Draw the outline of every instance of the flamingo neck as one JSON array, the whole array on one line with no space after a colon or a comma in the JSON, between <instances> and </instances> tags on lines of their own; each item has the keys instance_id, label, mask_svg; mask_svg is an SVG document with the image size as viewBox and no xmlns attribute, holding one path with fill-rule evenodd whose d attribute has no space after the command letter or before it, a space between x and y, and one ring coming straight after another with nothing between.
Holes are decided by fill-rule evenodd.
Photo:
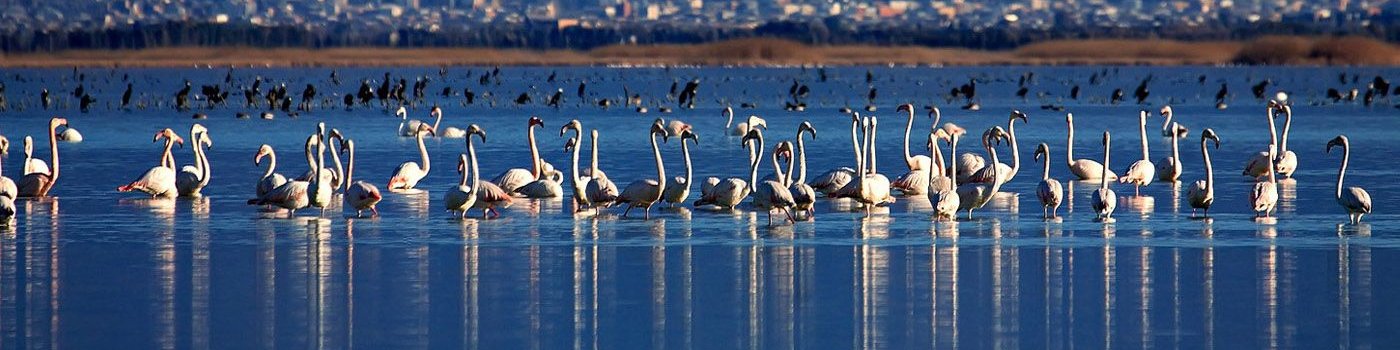
<instances>
[{"instance_id":1,"label":"flamingo neck","mask_svg":"<svg viewBox=\"0 0 1400 350\"><path fill-rule=\"evenodd\" d=\"M536 141L533 123L527 129L527 138L531 154L532 168L532 174L534 179L540 179L542 171L540 161L539 153L536 145Z\"/></svg>"},{"instance_id":2,"label":"flamingo neck","mask_svg":"<svg viewBox=\"0 0 1400 350\"><path fill-rule=\"evenodd\" d=\"M657 190L658 196L664 192L666 181L665 170L662 156L659 150L659 146L656 140L655 134L653 131L649 136L654 155L657 174Z\"/></svg>"},{"instance_id":3,"label":"flamingo neck","mask_svg":"<svg viewBox=\"0 0 1400 350\"><path fill-rule=\"evenodd\" d=\"M1011 148L1012 164L1010 173L1008 175L1008 179L1018 173L1020 164L1019 159L1019 151L1014 124L1015 120L1014 117L1008 124L1008 136Z\"/></svg>"},{"instance_id":4,"label":"flamingo neck","mask_svg":"<svg viewBox=\"0 0 1400 350\"><path fill-rule=\"evenodd\" d=\"M1276 173L1276 166L1274 162L1278 154L1276 144L1271 144L1268 156L1269 162L1268 167L1269 182L1275 183L1277 182Z\"/></svg>"},{"instance_id":5,"label":"flamingo neck","mask_svg":"<svg viewBox=\"0 0 1400 350\"><path fill-rule=\"evenodd\" d=\"M598 137L595 135L591 135L591 160L590 173L591 177L595 178L599 178L598 169Z\"/></svg>"},{"instance_id":6,"label":"flamingo neck","mask_svg":"<svg viewBox=\"0 0 1400 350\"><path fill-rule=\"evenodd\" d=\"M435 112L435 121L433 125L433 130L438 130L438 128L442 119L442 113L440 112Z\"/></svg>"},{"instance_id":7,"label":"flamingo neck","mask_svg":"<svg viewBox=\"0 0 1400 350\"><path fill-rule=\"evenodd\" d=\"M1179 139L1175 133L1176 132L1175 127L1173 127L1171 136L1172 142L1172 156L1176 164L1176 167L1180 168L1181 158L1179 152Z\"/></svg>"},{"instance_id":8,"label":"flamingo neck","mask_svg":"<svg viewBox=\"0 0 1400 350\"><path fill-rule=\"evenodd\" d=\"M422 169L425 176L430 170L430 158L425 146L424 141L424 137L422 132L417 132L416 137L417 145L420 152L420 156L422 161Z\"/></svg>"},{"instance_id":9,"label":"flamingo neck","mask_svg":"<svg viewBox=\"0 0 1400 350\"><path fill-rule=\"evenodd\" d=\"M1335 195L1337 199L1340 199L1342 195L1343 183L1345 174L1349 161L1349 155L1350 151L1349 144L1343 144L1343 159L1341 165L1339 169L1337 181L1336 186L1336 190Z\"/></svg>"},{"instance_id":10,"label":"flamingo neck","mask_svg":"<svg viewBox=\"0 0 1400 350\"><path fill-rule=\"evenodd\" d=\"M904 133L904 143L903 145L904 159L911 170L915 170L917 166L911 154L909 146L909 140L914 120L914 113L911 106L908 112L908 116L906 126Z\"/></svg>"},{"instance_id":11,"label":"flamingo neck","mask_svg":"<svg viewBox=\"0 0 1400 350\"><path fill-rule=\"evenodd\" d=\"M1111 140L1106 136L1104 143L1104 160L1100 178L1101 182L1100 189L1108 189L1108 179L1111 144Z\"/></svg>"},{"instance_id":12,"label":"flamingo neck","mask_svg":"<svg viewBox=\"0 0 1400 350\"><path fill-rule=\"evenodd\" d=\"M733 113L731 109L727 108L726 108L723 113L727 115L727 120L725 126L725 131L726 135L729 131L730 126L731 127L733 119Z\"/></svg>"},{"instance_id":13,"label":"flamingo neck","mask_svg":"<svg viewBox=\"0 0 1400 350\"><path fill-rule=\"evenodd\" d=\"M49 184L44 192L46 194L48 188L52 188L59 176L60 165L59 162L59 154L57 146L56 133L56 127L51 127L49 131L49 141L51 152L51 158L53 162L53 166Z\"/></svg>"},{"instance_id":14,"label":"flamingo neck","mask_svg":"<svg viewBox=\"0 0 1400 350\"><path fill-rule=\"evenodd\" d=\"M1270 133L1270 145L1279 145L1278 140L1276 126L1273 115L1274 113L1271 107L1268 112L1268 122ZM1273 155L1270 155L1270 166L1273 167Z\"/></svg>"},{"instance_id":15,"label":"flamingo neck","mask_svg":"<svg viewBox=\"0 0 1400 350\"><path fill-rule=\"evenodd\" d=\"M1288 143L1291 126L1292 115L1291 111L1286 109L1285 112L1285 122L1282 130L1279 150L1280 156L1288 151Z\"/></svg>"},{"instance_id":16,"label":"flamingo neck","mask_svg":"<svg viewBox=\"0 0 1400 350\"><path fill-rule=\"evenodd\" d=\"M331 158L332 163L335 167L332 174L338 177L344 174L345 170L341 161L339 154L339 147L335 146L331 146L329 151ZM342 181L342 185L348 185L349 181ZM337 137L335 137L339 142L344 142L341 140ZM329 142L335 144L337 142ZM329 141L330 138L326 139Z\"/></svg>"},{"instance_id":17,"label":"flamingo neck","mask_svg":"<svg viewBox=\"0 0 1400 350\"><path fill-rule=\"evenodd\" d=\"M1201 142L1201 149L1206 175L1206 193L1213 193L1213 168L1211 158L1207 146L1206 140L1204 138Z\"/></svg>"},{"instance_id":18,"label":"flamingo neck","mask_svg":"<svg viewBox=\"0 0 1400 350\"><path fill-rule=\"evenodd\" d=\"M796 181L798 183L805 183L805 179L807 171L807 165L805 153L805 143L800 135L800 133L796 139L798 156L798 171Z\"/></svg>"},{"instance_id":19,"label":"flamingo neck","mask_svg":"<svg viewBox=\"0 0 1400 350\"><path fill-rule=\"evenodd\" d=\"M1066 153L1066 158L1067 164L1072 166L1074 162L1073 152L1074 148L1074 128L1072 120L1067 122L1068 126L1067 136Z\"/></svg>"},{"instance_id":20,"label":"flamingo neck","mask_svg":"<svg viewBox=\"0 0 1400 350\"><path fill-rule=\"evenodd\" d=\"M856 167L863 173L863 150L857 130L859 126L859 121L853 119L851 130L851 144L854 156Z\"/></svg>"},{"instance_id":21,"label":"flamingo neck","mask_svg":"<svg viewBox=\"0 0 1400 350\"><path fill-rule=\"evenodd\" d=\"M576 191L575 195L581 194L578 189L582 188L579 173L579 166L581 134L577 134L574 138L575 142L575 146L571 155L571 169L570 178L573 183L573 186ZM464 186L466 182L466 177L464 173L462 181ZM577 201L580 198L576 198Z\"/></svg>"},{"instance_id":22,"label":"flamingo neck","mask_svg":"<svg viewBox=\"0 0 1400 350\"><path fill-rule=\"evenodd\" d=\"M1042 180L1050 180L1050 170L1049 153L1047 152L1045 156L1046 160L1043 165Z\"/></svg>"},{"instance_id":23,"label":"flamingo neck","mask_svg":"<svg viewBox=\"0 0 1400 350\"><path fill-rule=\"evenodd\" d=\"M318 142L316 149L316 162L313 166L314 174L310 182L313 187L319 187L321 183L321 178L324 168L324 155L325 151L324 142Z\"/></svg>"},{"instance_id":24,"label":"flamingo neck","mask_svg":"<svg viewBox=\"0 0 1400 350\"><path fill-rule=\"evenodd\" d=\"M200 173L200 178L199 183L201 188L206 185L207 185L210 180L211 170L208 163L208 159L202 143L197 142L195 146L197 153L197 162ZM208 136L201 133L202 137L206 137Z\"/></svg>"},{"instance_id":25,"label":"flamingo neck","mask_svg":"<svg viewBox=\"0 0 1400 350\"><path fill-rule=\"evenodd\" d=\"M348 188L350 183L352 183L353 179L353 173L355 161L355 153L353 143L349 144L346 150L347 156L347 161L345 169L345 176L343 180L344 185Z\"/></svg>"},{"instance_id":26,"label":"flamingo neck","mask_svg":"<svg viewBox=\"0 0 1400 350\"><path fill-rule=\"evenodd\" d=\"M467 168L468 164L466 163L468 156L465 154L460 154L459 159L461 162L462 169L461 170L460 177L459 186L467 186L469 179L469 169Z\"/></svg>"},{"instance_id":27,"label":"flamingo neck","mask_svg":"<svg viewBox=\"0 0 1400 350\"><path fill-rule=\"evenodd\" d=\"M959 137L953 134L949 141L950 145L950 160L952 160L949 164L949 172L946 176L950 179L953 189L957 187L956 177L957 171L957 160L956 147Z\"/></svg>"},{"instance_id":28,"label":"flamingo neck","mask_svg":"<svg viewBox=\"0 0 1400 350\"><path fill-rule=\"evenodd\" d=\"M468 135L466 148L467 147L468 156L470 164L471 176L470 188L474 192L480 191L479 184L479 175L478 164L473 143L471 140L471 135Z\"/></svg>"},{"instance_id":29,"label":"flamingo neck","mask_svg":"<svg viewBox=\"0 0 1400 350\"><path fill-rule=\"evenodd\" d=\"M276 157L275 152L270 152L268 153L270 160L269 165L263 176L265 178L271 177L274 174L276 166Z\"/></svg>"},{"instance_id":30,"label":"flamingo neck","mask_svg":"<svg viewBox=\"0 0 1400 350\"><path fill-rule=\"evenodd\" d=\"M750 162L751 166L750 179L749 177L748 188L749 192L753 192L756 185L758 168L760 164L760 160L758 155L761 155L763 151L763 139L760 133L755 141L749 141L755 143L750 149L751 154L755 154L751 158Z\"/></svg>"},{"instance_id":31,"label":"flamingo neck","mask_svg":"<svg viewBox=\"0 0 1400 350\"><path fill-rule=\"evenodd\" d=\"M787 160L787 168L785 172L785 175L782 182L784 187L791 186L793 183L794 170L794 166L796 162L792 159Z\"/></svg>"},{"instance_id":32,"label":"flamingo neck","mask_svg":"<svg viewBox=\"0 0 1400 350\"><path fill-rule=\"evenodd\" d=\"M867 142L867 156L869 159L869 171L872 175L878 173L877 164L875 144L876 144L877 125L873 123L872 124L868 131L869 134Z\"/></svg>"},{"instance_id":33,"label":"flamingo neck","mask_svg":"<svg viewBox=\"0 0 1400 350\"><path fill-rule=\"evenodd\" d=\"M786 178L787 174L785 174L781 166L779 153L775 145L774 153L771 156L771 161L773 165L774 169L775 180L781 184L786 184Z\"/></svg>"},{"instance_id":34,"label":"flamingo neck","mask_svg":"<svg viewBox=\"0 0 1400 350\"><path fill-rule=\"evenodd\" d=\"M1140 142L1142 155L1141 159L1145 161L1149 160L1149 145L1147 139L1147 135L1145 127L1146 123L1146 118L1144 114L1140 119Z\"/></svg>"},{"instance_id":35,"label":"flamingo neck","mask_svg":"<svg viewBox=\"0 0 1400 350\"><path fill-rule=\"evenodd\" d=\"M1176 137L1176 131L1171 126L1172 121L1173 117L1172 113L1165 113L1165 119L1163 123L1161 128L1164 135L1168 135L1174 138Z\"/></svg>"},{"instance_id":36,"label":"flamingo neck","mask_svg":"<svg viewBox=\"0 0 1400 350\"><path fill-rule=\"evenodd\" d=\"M1000 172L997 166L994 166L999 163L997 152L994 147L989 144L988 143L987 148L991 161L988 165L992 168L993 174L993 178L991 191L988 199L995 195L999 190L1003 181L1000 181Z\"/></svg>"},{"instance_id":37,"label":"flamingo neck","mask_svg":"<svg viewBox=\"0 0 1400 350\"><path fill-rule=\"evenodd\" d=\"M681 147L684 159L685 171L685 183L688 187L691 182L693 173L692 166L692 162L690 154L688 145L683 137L680 141L681 141Z\"/></svg>"}]
</instances>

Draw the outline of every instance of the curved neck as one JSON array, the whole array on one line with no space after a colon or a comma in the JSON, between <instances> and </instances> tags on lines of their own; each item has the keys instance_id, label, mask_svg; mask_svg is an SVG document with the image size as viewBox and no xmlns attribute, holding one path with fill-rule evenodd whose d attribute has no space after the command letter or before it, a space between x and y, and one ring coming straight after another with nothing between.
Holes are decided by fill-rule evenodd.
<instances>
[{"instance_id":1,"label":"curved neck","mask_svg":"<svg viewBox=\"0 0 1400 350\"><path fill-rule=\"evenodd\" d=\"M595 133L595 135L591 136L591 158L590 175L594 178L599 178L598 169L598 138Z\"/></svg>"},{"instance_id":2,"label":"curved neck","mask_svg":"<svg viewBox=\"0 0 1400 350\"><path fill-rule=\"evenodd\" d=\"M1050 179L1050 162L1049 160L1050 156L1048 150L1045 155L1045 162L1044 160L1043 165L1042 180L1046 180Z\"/></svg>"},{"instance_id":3,"label":"curved neck","mask_svg":"<svg viewBox=\"0 0 1400 350\"><path fill-rule=\"evenodd\" d=\"M1206 140L1204 138L1201 142L1201 149L1206 175L1206 189L1207 193L1213 192L1213 168L1212 163L1207 146Z\"/></svg>"},{"instance_id":4,"label":"curved neck","mask_svg":"<svg viewBox=\"0 0 1400 350\"><path fill-rule=\"evenodd\" d=\"M1009 175L1015 175L1019 170L1019 151L1014 124L1015 120L1014 117L1008 124L1008 134L1011 150L1012 161L1011 170Z\"/></svg>"},{"instance_id":5,"label":"curved neck","mask_svg":"<svg viewBox=\"0 0 1400 350\"><path fill-rule=\"evenodd\" d=\"M343 175L346 170L344 168L339 155L339 146L330 146L330 153L332 162L335 167L333 175ZM340 142L327 142L333 145L337 143L343 142L343 140L336 140ZM349 181L342 181L342 184L348 186ZM339 139L338 137L334 137L335 139ZM326 139L330 141L330 138Z\"/></svg>"},{"instance_id":6,"label":"curved neck","mask_svg":"<svg viewBox=\"0 0 1400 350\"><path fill-rule=\"evenodd\" d=\"M993 171L993 177L991 193L994 196L999 190L1003 181L999 180L1003 178L997 166L995 165L999 163L997 152L994 147L989 144L988 143L987 148L991 161L988 165Z\"/></svg>"},{"instance_id":7,"label":"curved neck","mask_svg":"<svg viewBox=\"0 0 1400 350\"><path fill-rule=\"evenodd\" d=\"M688 187L691 182L693 173L692 172L692 163L688 145L685 138L681 138L681 147L684 159L685 171L685 183Z\"/></svg>"},{"instance_id":8,"label":"curved neck","mask_svg":"<svg viewBox=\"0 0 1400 350\"><path fill-rule=\"evenodd\" d=\"M430 158L425 146L424 141L424 137L422 132L418 132L416 138L418 149L419 149L422 162L422 169L425 175L430 171Z\"/></svg>"},{"instance_id":9,"label":"curved neck","mask_svg":"<svg viewBox=\"0 0 1400 350\"><path fill-rule=\"evenodd\" d=\"M657 172L657 180L658 188L657 193L663 193L666 182L665 171L662 156L659 150L659 146L656 140L656 132L649 133L649 138L652 146L655 160L655 164Z\"/></svg>"},{"instance_id":10,"label":"curved neck","mask_svg":"<svg viewBox=\"0 0 1400 350\"><path fill-rule=\"evenodd\" d=\"M312 148L308 147L305 151L305 157L308 164L312 167L310 168L313 172L318 163L315 158L314 151Z\"/></svg>"},{"instance_id":11,"label":"curved neck","mask_svg":"<svg viewBox=\"0 0 1400 350\"><path fill-rule=\"evenodd\" d=\"M757 179L757 173L760 162L760 157L755 155L750 159L751 169L748 185L751 192L752 192L756 185ZM755 140L749 141L753 143L750 149L751 154L757 154L761 155L763 151L763 139L761 133Z\"/></svg>"},{"instance_id":12,"label":"curved neck","mask_svg":"<svg viewBox=\"0 0 1400 350\"><path fill-rule=\"evenodd\" d=\"M1174 128L1171 128L1171 125L1173 117L1172 113L1165 113L1165 119L1161 127L1164 135L1169 135L1175 138L1176 136Z\"/></svg>"},{"instance_id":13,"label":"curved neck","mask_svg":"<svg viewBox=\"0 0 1400 350\"><path fill-rule=\"evenodd\" d=\"M350 183L352 183L353 179L353 174L355 159L355 153L353 143L348 145L349 147L346 148L347 156L347 161L345 169L344 178L342 182L347 189Z\"/></svg>"},{"instance_id":14,"label":"curved neck","mask_svg":"<svg viewBox=\"0 0 1400 350\"><path fill-rule=\"evenodd\" d=\"M199 183L201 188L209 183L211 170L208 163L208 159L204 149L203 143L197 142L195 146L197 153L196 151L197 162L200 173L200 178ZM207 135L201 134L201 137L207 137Z\"/></svg>"},{"instance_id":15,"label":"curved neck","mask_svg":"<svg viewBox=\"0 0 1400 350\"><path fill-rule=\"evenodd\" d=\"M957 187L956 177L958 160L957 162L956 146L959 137L953 134L949 141L950 145L950 158L949 172L947 176L950 180L953 188Z\"/></svg>"},{"instance_id":16,"label":"curved neck","mask_svg":"<svg viewBox=\"0 0 1400 350\"><path fill-rule=\"evenodd\" d=\"M903 145L904 159L911 170L915 169L917 165L912 157L909 145L909 140L914 120L914 113L912 107L908 110L908 116L906 126L904 133L904 143Z\"/></svg>"},{"instance_id":17,"label":"curved neck","mask_svg":"<svg viewBox=\"0 0 1400 350\"><path fill-rule=\"evenodd\" d=\"M1147 139L1147 134L1145 130L1146 121L1146 117L1144 116L1140 118L1140 142L1142 155L1141 160L1149 160L1149 145Z\"/></svg>"},{"instance_id":18,"label":"curved neck","mask_svg":"<svg viewBox=\"0 0 1400 350\"><path fill-rule=\"evenodd\" d=\"M727 120L725 126L725 132L727 133L729 128L731 127L733 119L733 113L729 109L725 109L723 113L727 115Z\"/></svg>"},{"instance_id":19,"label":"curved neck","mask_svg":"<svg viewBox=\"0 0 1400 350\"><path fill-rule=\"evenodd\" d=\"M163 167L174 169L176 165L172 163L171 159L173 158L172 153L173 139L167 138L164 142L160 165Z\"/></svg>"},{"instance_id":20,"label":"curved neck","mask_svg":"<svg viewBox=\"0 0 1400 350\"><path fill-rule=\"evenodd\" d=\"M313 165L314 173L310 181L313 186L319 187L323 173L324 166L324 142L318 142L316 149L316 156L315 161L317 162Z\"/></svg>"},{"instance_id":21,"label":"curved neck","mask_svg":"<svg viewBox=\"0 0 1400 350\"><path fill-rule=\"evenodd\" d=\"M51 127L49 131L49 141L51 152L51 157L53 164L49 187L50 189L55 184L59 176L60 165L55 130L57 128Z\"/></svg>"},{"instance_id":22,"label":"curved neck","mask_svg":"<svg viewBox=\"0 0 1400 350\"><path fill-rule=\"evenodd\" d=\"M1292 116L1291 111L1285 109L1285 122L1282 131L1279 150L1280 154L1288 152L1288 145L1289 135L1291 127L1291 122Z\"/></svg>"},{"instance_id":23,"label":"curved neck","mask_svg":"<svg viewBox=\"0 0 1400 350\"><path fill-rule=\"evenodd\" d=\"M1273 113L1274 115L1273 109L1269 109L1268 114L1268 122L1270 133L1270 145L1278 146L1278 142L1276 126L1274 120ZM1270 160L1272 163L1273 155L1270 155Z\"/></svg>"},{"instance_id":24,"label":"curved neck","mask_svg":"<svg viewBox=\"0 0 1400 350\"><path fill-rule=\"evenodd\" d=\"M540 179L542 174L539 153L537 149L533 123L527 129L527 138L531 155L532 167L532 174L534 179Z\"/></svg>"},{"instance_id":25,"label":"curved neck","mask_svg":"<svg viewBox=\"0 0 1400 350\"><path fill-rule=\"evenodd\" d=\"M276 156L275 152L269 152L268 155L270 159L268 167L263 176L264 178L272 176L274 174L276 166Z\"/></svg>"},{"instance_id":26,"label":"curved neck","mask_svg":"<svg viewBox=\"0 0 1400 350\"><path fill-rule=\"evenodd\" d=\"M1350 152L1349 148L1349 144L1344 144L1343 151L1343 159L1341 165L1339 169L1337 181L1336 186L1336 190L1335 195L1337 199L1341 198L1345 173L1348 165Z\"/></svg>"},{"instance_id":27,"label":"curved neck","mask_svg":"<svg viewBox=\"0 0 1400 350\"><path fill-rule=\"evenodd\" d=\"M478 164L473 144L471 139L471 135L468 135L466 144L471 172L471 178L470 187L473 192L480 191L479 186L479 177Z\"/></svg>"},{"instance_id":28,"label":"curved neck","mask_svg":"<svg viewBox=\"0 0 1400 350\"><path fill-rule=\"evenodd\" d=\"M571 155L571 169L570 178L574 183L576 187L580 181L579 172L579 161L581 149L580 145L581 139L581 135L577 134L574 138L575 142L575 146ZM466 181L465 174L462 179L464 186Z\"/></svg>"},{"instance_id":29,"label":"curved neck","mask_svg":"<svg viewBox=\"0 0 1400 350\"><path fill-rule=\"evenodd\" d=\"M869 173L873 174L878 173L876 160L875 139L876 141L877 124L872 123L868 131L867 148L867 156L869 160Z\"/></svg>"},{"instance_id":30,"label":"curved neck","mask_svg":"<svg viewBox=\"0 0 1400 350\"><path fill-rule=\"evenodd\" d=\"M1271 145L1268 155L1268 167L1269 182L1277 183L1276 172L1276 166L1274 162L1278 155L1276 145Z\"/></svg>"},{"instance_id":31,"label":"curved neck","mask_svg":"<svg viewBox=\"0 0 1400 350\"><path fill-rule=\"evenodd\" d=\"M1172 156L1175 162L1179 165L1182 161L1179 152L1179 137L1177 137L1175 128L1173 127L1171 139L1172 139Z\"/></svg>"},{"instance_id":32,"label":"curved neck","mask_svg":"<svg viewBox=\"0 0 1400 350\"><path fill-rule=\"evenodd\" d=\"M786 170L785 175L782 182L785 187L793 185L794 167L794 163L797 163L792 159L787 160L787 166Z\"/></svg>"},{"instance_id":33,"label":"curved neck","mask_svg":"<svg viewBox=\"0 0 1400 350\"><path fill-rule=\"evenodd\" d=\"M778 150L775 145L775 149L773 153L770 158L773 165L775 178L780 184L786 184L787 180L786 175L781 166L779 159L779 154Z\"/></svg>"},{"instance_id":34,"label":"curved neck","mask_svg":"<svg viewBox=\"0 0 1400 350\"><path fill-rule=\"evenodd\" d=\"M799 183L805 183L807 168L805 152L805 144L800 132L797 136L796 141L798 156L798 160L797 177L795 181Z\"/></svg>"},{"instance_id":35,"label":"curved neck","mask_svg":"<svg viewBox=\"0 0 1400 350\"><path fill-rule=\"evenodd\" d=\"M438 128L442 119L442 113L440 112L436 112L435 115L435 121L433 125L433 130L438 130Z\"/></svg>"},{"instance_id":36,"label":"curved neck","mask_svg":"<svg viewBox=\"0 0 1400 350\"><path fill-rule=\"evenodd\" d=\"M856 165L855 166L861 170L863 175L863 148L858 135L859 121L857 120L853 120L851 128L851 144Z\"/></svg>"}]
</instances>

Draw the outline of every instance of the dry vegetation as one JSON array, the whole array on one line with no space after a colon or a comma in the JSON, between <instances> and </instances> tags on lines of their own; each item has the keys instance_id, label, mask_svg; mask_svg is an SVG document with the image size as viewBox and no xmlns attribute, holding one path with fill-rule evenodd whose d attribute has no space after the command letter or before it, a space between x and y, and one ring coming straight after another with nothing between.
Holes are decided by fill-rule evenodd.
<instances>
[{"instance_id":1,"label":"dry vegetation","mask_svg":"<svg viewBox=\"0 0 1400 350\"><path fill-rule=\"evenodd\" d=\"M1193 64L1301 64L1400 65L1400 48L1385 42L1359 37L1295 37L1273 36L1246 42L1189 42L1166 40L1061 40L1032 44L1008 51L990 51L912 46L891 47L855 45L843 46L812 46L780 39L743 39L696 45L615 45L587 51L448 48L398 49L371 48L301 49L207 48L172 48L118 51L86 50L38 54L0 55L0 67L66 67L71 66L174 67L195 65L228 66L353 66L376 65L402 66L469 65L583 65L608 64L779 65L812 64L846 65L867 64L931 64L954 65L1040 64L1143 64L1166 65Z\"/></svg>"}]
</instances>

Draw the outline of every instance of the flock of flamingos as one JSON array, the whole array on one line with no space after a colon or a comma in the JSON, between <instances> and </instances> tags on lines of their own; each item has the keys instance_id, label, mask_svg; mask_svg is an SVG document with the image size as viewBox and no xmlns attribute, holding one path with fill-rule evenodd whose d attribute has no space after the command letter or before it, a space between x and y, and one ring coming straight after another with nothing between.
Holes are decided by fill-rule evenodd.
<instances>
[{"instance_id":1,"label":"flock of flamingos","mask_svg":"<svg viewBox=\"0 0 1400 350\"><path fill-rule=\"evenodd\" d=\"M932 205L934 221L955 220L962 211L971 219L973 211L987 205L1004 184L1016 177L1020 164L1014 124L1027 118L1019 111L1012 112L1005 128L998 126L983 131L979 140L985 156L974 153L958 153L958 143L969 131L952 123L938 124L942 116L937 108L927 110L935 125L926 136L930 155L912 155L908 146L916 108L906 103L897 110L908 115L904 139L905 172L892 179L878 172L874 146L879 119L850 111L850 136L854 168L840 167L808 179L804 135L814 139L817 132L809 122L799 123L795 141L778 141L770 152L765 150L766 121L754 115L736 125L732 108L723 110L730 121L723 132L740 137L749 157L749 172L725 179L711 177L703 180L695 207L741 208L747 200L749 208L767 213L771 225L775 211L786 221L814 220L813 205L819 197L853 200L869 216L871 208L894 203L896 196L926 196ZM572 154L568 177L540 157L534 130L545 123L535 116L527 122L532 165L508 170L488 181L481 181L473 140L487 143L487 131L474 124L464 129L449 127L439 131L442 111L433 107L434 123L408 119L403 107L396 114L403 119L398 134L416 139L422 162L407 161L398 166L385 185L389 191L416 189L432 167L422 139L429 136L465 138L465 152L459 156L456 169L461 180L442 192L443 207L465 219L469 210L480 210L483 218L494 218L516 198L562 198L566 179L578 212L598 212L608 207L625 206L622 217L639 207L650 217L650 208L656 204L683 205L689 200L692 183L690 145L701 142L698 133L687 123L657 119L649 125L649 137L656 168L656 177L637 179L620 189L598 166L597 130L591 130L591 163L581 170L579 162L585 128L575 119L560 128L560 136L568 136L564 149ZM256 151L255 164L269 161L248 204L285 209L289 217L302 208L319 208L323 216L338 195L346 213L379 215L375 206L383 199L378 185L354 178L355 142L321 123L306 139L303 151L310 170L292 179L276 172L277 156L272 147L264 144ZM1119 174L1110 169L1111 134L1103 131L1104 160L1076 159L1073 153L1073 114L1067 114L1066 166L1077 180L1099 180L1091 202L1098 222L1112 223L1117 198L1111 185L1114 181L1133 186L1135 191L1156 181L1181 182L1182 166L1178 140L1189 136L1189 129L1171 121L1171 107L1159 111L1168 120L1160 132L1173 139L1171 156L1154 163L1149 157L1147 134L1148 111L1139 112L1139 134L1142 156ZM153 140L165 142L161 163L117 190L142 192L153 197L199 196L211 177L204 149L212 145L208 129L196 123L191 129L195 163L177 169L171 147L187 142L172 129L158 130ZM1256 179L1248 197L1257 218L1271 218L1279 197L1277 179L1293 175L1298 156L1287 148L1292 106L1272 100L1266 106L1272 141L1244 165L1243 174ZM48 124L51 166L32 155L32 139L26 136L24 174L16 181L0 175L0 217L13 217L16 197L46 197L58 182L60 171L58 141L76 134L64 118L53 117ZM1343 186L1350 150L1347 136L1339 135L1326 144L1327 152L1338 146L1342 152L1334 196L1354 225L1372 210L1370 195L1363 188ZM1207 217L1216 196L1209 146L1219 147L1220 137L1210 128L1198 132L1205 177L1188 185L1187 199L1195 217L1198 209ZM1059 220L1057 210L1064 196L1060 182L1050 176L1050 146L1040 142L1033 155L1043 166L1036 193L1047 220ZM686 169L684 176L666 177L660 145L674 138L679 142ZM761 179L757 176L766 157L774 172ZM1011 164L998 157L998 146L1009 146ZM1281 138L1275 125L1275 118L1285 118ZM946 158L942 150L943 143L950 149ZM327 149L333 164L326 164ZM343 169L340 155L347 156Z\"/></svg>"}]
</instances>

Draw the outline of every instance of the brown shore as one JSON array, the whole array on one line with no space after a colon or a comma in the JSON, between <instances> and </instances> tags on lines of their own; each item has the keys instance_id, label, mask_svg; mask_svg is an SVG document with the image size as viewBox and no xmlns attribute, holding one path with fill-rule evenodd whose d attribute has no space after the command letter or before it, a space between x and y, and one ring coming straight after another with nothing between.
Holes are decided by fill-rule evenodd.
<instances>
[{"instance_id":1,"label":"brown shore","mask_svg":"<svg viewBox=\"0 0 1400 350\"><path fill-rule=\"evenodd\" d=\"M957 65L1206 65L1239 64L1338 65L1400 65L1400 47L1373 39L1350 37L1265 37L1248 42L1148 40L1065 40L1036 43L1010 50L998 51L912 46L814 46L776 39L743 39L704 44L650 45L618 45L584 51L460 48L427 48L405 49L384 48L274 49L223 47L164 48L136 50L72 50L46 53L0 54L0 67L144 67L351 66L536 65Z\"/></svg>"}]
</instances>

